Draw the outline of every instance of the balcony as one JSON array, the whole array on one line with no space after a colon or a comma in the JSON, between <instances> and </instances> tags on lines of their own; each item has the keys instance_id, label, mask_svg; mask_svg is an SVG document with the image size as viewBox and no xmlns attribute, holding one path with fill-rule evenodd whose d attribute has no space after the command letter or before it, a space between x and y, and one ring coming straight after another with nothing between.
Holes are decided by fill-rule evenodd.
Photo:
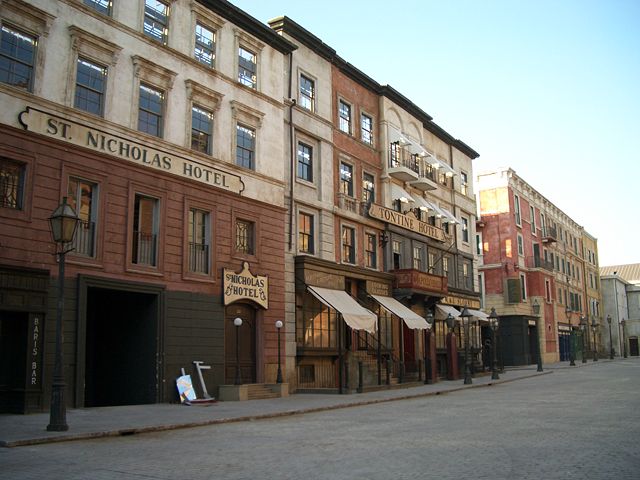
<instances>
[{"instance_id":1,"label":"balcony","mask_svg":"<svg viewBox=\"0 0 640 480\"><path fill-rule=\"evenodd\" d=\"M81 220L78 225L75 236L73 241L74 253L81 255L92 257L94 256L95 228L95 223Z\"/></svg>"},{"instance_id":2,"label":"balcony","mask_svg":"<svg viewBox=\"0 0 640 480\"><path fill-rule=\"evenodd\" d=\"M531 257L527 257L526 262L528 268L542 268L551 272L553 272L554 268L553 262L545 259L538 256L533 256Z\"/></svg>"},{"instance_id":3,"label":"balcony","mask_svg":"<svg viewBox=\"0 0 640 480\"><path fill-rule=\"evenodd\" d=\"M135 231L133 238L133 263L135 264L151 266L156 266L157 238L156 234L151 234Z\"/></svg>"},{"instance_id":4,"label":"balcony","mask_svg":"<svg viewBox=\"0 0 640 480\"><path fill-rule=\"evenodd\" d=\"M557 229L554 227L545 227L543 230L542 237L542 241L545 243L557 242Z\"/></svg>"},{"instance_id":5,"label":"balcony","mask_svg":"<svg viewBox=\"0 0 640 480\"><path fill-rule=\"evenodd\" d=\"M362 215L363 213L361 209L361 202L355 198L354 198L343 193L338 193L338 207L342 210L348 211L358 215Z\"/></svg>"},{"instance_id":6,"label":"balcony","mask_svg":"<svg viewBox=\"0 0 640 480\"><path fill-rule=\"evenodd\" d=\"M194 273L209 274L209 245L197 243L189 242L189 271Z\"/></svg>"},{"instance_id":7,"label":"balcony","mask_svg":"<svg viewBox=\"0 0 640 480\"><path fill-rule=\"evenodd\" d=\"M418 173L419 179L410 182L412 186L423 191L435 190L438 188L437 179L437 170L428 163L422 159L418 159L418 165L419 169Z\"/></svg>"},{"instance_id":8,"label":"balcony","mask_svg":"<svg viewBox=\"0 0 640 480\"><path fill-rule=\"evenodd\" d=\"M447 277L427 273L414 269L398 269L391 271L395 276L395 288L402 289L407 289L414 290L418 292L426 292L439 295L446 295L448 292L448 281Z\"/></svg>"},{"instance_id":9,"label":"balcony","mask_svg":"<svg viewBox=\"0 0 640 480\"><path fill-rule=\"evenodd\" d=\"M388 174L404 182L411 182L419 180L419 175L418 156L409 152L406 148L402 147L397 143L392 143L389 147L389 161Z\"/></svg>"}]
</instances>

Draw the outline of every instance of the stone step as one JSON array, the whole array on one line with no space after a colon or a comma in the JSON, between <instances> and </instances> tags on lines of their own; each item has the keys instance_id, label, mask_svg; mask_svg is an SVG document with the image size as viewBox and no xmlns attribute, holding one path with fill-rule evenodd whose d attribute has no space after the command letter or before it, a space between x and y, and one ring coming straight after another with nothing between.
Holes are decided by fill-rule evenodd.
<instances>
[{"instance_id":1,"label":"stone step","mask_svg":"<svg viewBox=\"0 0 640 480\"><path fill-rule=\"evenodd\" d=\"M277 392L273 392L268 386L261 384L252 384L248 386L247 396L248 395L248 400L279 398L279 394Z\"/></svg>"}]
</instances>

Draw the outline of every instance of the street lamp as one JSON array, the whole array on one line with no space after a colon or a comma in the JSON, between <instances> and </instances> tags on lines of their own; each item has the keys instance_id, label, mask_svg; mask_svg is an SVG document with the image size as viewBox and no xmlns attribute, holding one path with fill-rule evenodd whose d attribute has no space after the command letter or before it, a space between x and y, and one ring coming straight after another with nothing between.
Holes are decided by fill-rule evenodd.
<instances>
[{"instance_id":1,"label":"street lamp","mask_svg":"<svg viewBox=\"0 0 640 480\"><path fill-rule=\"evenodd\" d=\"M236 328L236 362L235 385L241 385L241 375L239 361L239 329L243 322L241 318L238 317L234 319L234 324Z\"/></svg>"},{"instance_id":2,"label":"street lamp","mask_svg":"<svg viewBox=\"0 0 640 480\"><path fill-rule=\"evenodd\" d=\"M537 362L537 372L543 372L542 359L540 345L539 331L537 323L538 323L536 319L536 340ZM539 316L541 307L536 298L532 305L532 310L533 314L537 317Z\"/></svg>"},{"instance_id":3,"label":"street lamp","mask_svg":"<svg viewBox=\"0 0 640 480\"><path fill-rule=\"evenodd\" d=\"M471 315L468 310L466 306L465 306L460 316L462 319L465 335L465 365L464 384L472 384L471 372L470 369L469 346L469 326L471 319Z\"/></svg>"},{"instance_id":4,"label":"street lamp","mask_svg":"<svg viewBox=\"0 0 640 480\"><path fill-rule=\"evenodd\" d=\"M612 340L611 324L612 320L610 315L607 315L607 322L609 327L610 341L610 360L614 360L614 356Z\"/></svg>"},{"instance_id":5,"label":"street lamp","mask_svg":"<svg viewBox=\"0 0 640 480\"><path fill-rule=\"evenodd\" d=\"M424 384L433 384L430 356L431 351L430 347L431 339L431 333L427 331L428 329L425 329L424 342L424 355L425 375ZM434 320L434 316L432 312L429 312L426 317L426 321L429 326L429 329L432 327ZM429 339L429 342L426 340Z\"/></svg>"},{"instance_id":6,"label":"street lamp","mask_svg":"<svg viewBox=\"0 0 640 480\"><path fill-rule=\"evenodd\" d=\"M79 219L72 207L67 202L67 197L63 197L63 201L54 211L49 219L51 233L53 240L56 244L56 253L59 265L55 347L55 356L52 383L50 413L50 421L47 427L47 431L67 431L69 427L66 421L66 406L64 397L66 386L63 367L63 323L64 299L65 254L73 250L72 242L78 225Z\"/></svg>"},{"instance_id":7,"label":"street lamp","mask_svg":"<svg viewBox=\"0 0 640 480\"><path fill-rule=\"evenodd\" d=\"M492 308L489 317L489 321L492 332L492 380L496 380L500 378L498 373L497 366L497 350L496 333L499 325L499 321L496 313L495 308Z\"/></svg>"},{"instance_id":8,"label":"street lamp","mask_svg":"<svg viewBox=\"0 0 640 480\"><path fill-rule=\"evenodd\" d=\"M281 359L280 333L281 329L283 326L283 322L279 320L278 319L275 323L275 324L277 331L278 353L278 366L276 383L282 383Z\"/></svg>"},{"instance_id":9,"label":"street lamp","mask_svg":"<svg viewBox=\"0 0 640 480\"><path fill-rule=\"evenodd\" d=\"M620 323L621 323L622 328L623 348L623 357L627 359L627 353L626 334L625 330L626 324L626 320L622 319Z\"/></svg>"},{"instance_id":10,"label":"street lamp","mask_svg":"<svg viewBox=\"0 0 640 480\"><path fill-rule=\"evenodd\" d=\"M597 337L597 330L598 324L595 317L594 318L593 316L591 325L593 332L593 341L594 347L593 362L598 361L597 344L596 335Z\"/></svg>"},{"instance_id":11,"label":"street lamp","mask_svg":"<svg viewBox=\"0 0 640 480\"><path fill-rule=\"evenodd\" d=\"M588 321L586 316L581 316L580 319L580 327L581 329L583 342L582 343L583 346L582 363L586 363L587 362L586 357L586 347L587 349L585 342L586 338L586 334L588 325Z\"/></svg>"},{"instance_id":12,"label":"street lamp","mask_svg":"<svg viewBox=\"0 0 640 480\"><path fill-rule=\"evenodd\" d=\"M570 306L567 305L565 311L569 325L570 329L569 340L569 352L570 366L575 366L575 353L573 347L573 338L574 334L573 332L573 328L571 324L571 315L572 311Z\"/></svg>"}]
</instances>

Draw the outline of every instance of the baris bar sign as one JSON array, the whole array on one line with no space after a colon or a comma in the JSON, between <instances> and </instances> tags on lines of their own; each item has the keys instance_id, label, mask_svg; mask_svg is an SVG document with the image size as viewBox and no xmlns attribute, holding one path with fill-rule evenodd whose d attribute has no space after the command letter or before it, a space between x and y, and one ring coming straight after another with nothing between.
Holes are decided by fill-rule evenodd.
<instances>
[{"instance_id":1,"label":"baris bar sign","mask_svg":"<svg viewBox=\"0 0 640 480\"><path fill-rule=\"evenodd\" d=\"M244 190L244 184L239 176L190 160L154 148L132 140L98 130L81 124L28 106L19 116L19 121L26 130L50 137L95 151L135 163L142 166L158 170L227 190L239 194Z\"/></svg>"},{"instance_id":2,"label":"baris bar sign","mask_svg":"<svg viewBox=\"0 0 640 480\"><path fill-rule=\"evenodd\" d=\"M228 305L237 301L247 299L252 301L263 307L264 309L268 309L268 276L263 276L253 275L250 271L248 262L243 262L243 269L238 273L230 269L223 268L224 305Z\"/></svg>"}]
</instances>

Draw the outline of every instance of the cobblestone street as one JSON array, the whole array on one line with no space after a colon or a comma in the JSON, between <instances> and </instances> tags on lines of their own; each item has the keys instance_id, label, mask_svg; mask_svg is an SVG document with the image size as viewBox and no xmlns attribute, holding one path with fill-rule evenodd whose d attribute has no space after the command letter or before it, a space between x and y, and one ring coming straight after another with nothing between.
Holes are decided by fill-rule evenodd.
<instances>
[{"instance_id":1,"label":"cobblestone street","mask_svg":"<svg viewBox=\"0 0 640 480\"><path fill-rule=\"evenodd\" d=\"M0 479L186 479L407 479L411 478L538 479L635 479L640 477L640 359L633 358L572 368L557 368L550 374L489 387L465 390L448 394L267 420L244 422L124 437L0 449Z\"/></svg>"}]
</instances>

